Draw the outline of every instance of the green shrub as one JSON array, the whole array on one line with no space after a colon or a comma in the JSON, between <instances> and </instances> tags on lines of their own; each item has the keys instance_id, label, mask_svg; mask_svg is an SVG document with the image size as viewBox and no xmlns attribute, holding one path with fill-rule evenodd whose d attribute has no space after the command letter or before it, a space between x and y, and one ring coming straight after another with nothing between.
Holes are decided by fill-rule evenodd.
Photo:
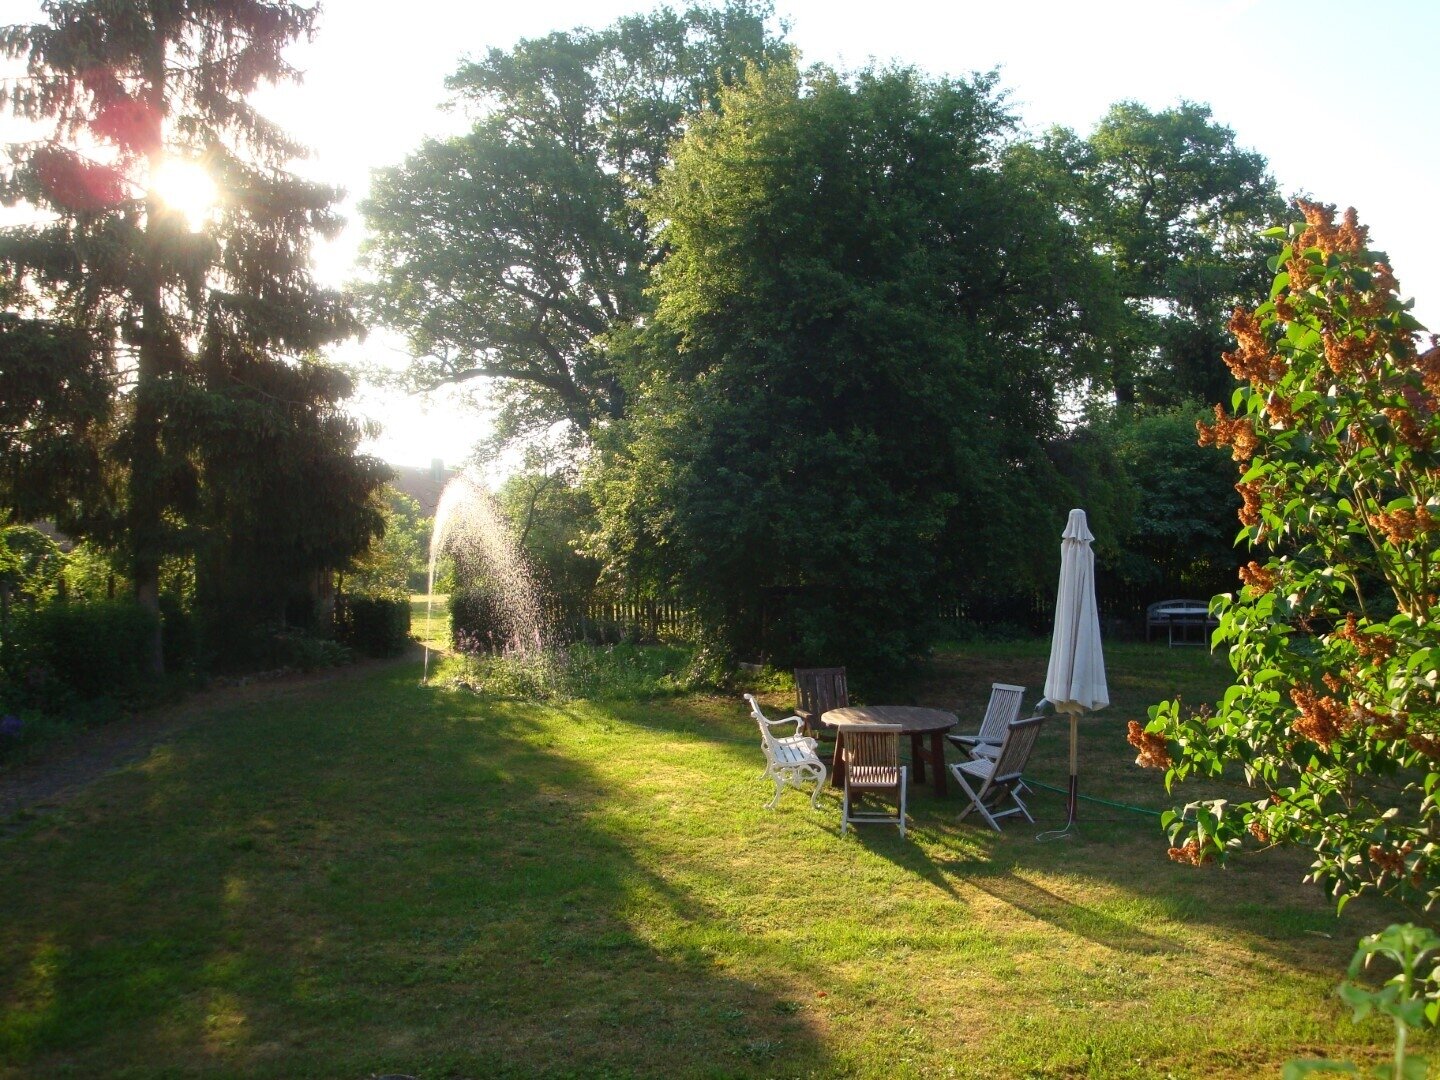
<instances>
[{"instance_id":1,"label":"green shrub","mask_svg":"<svg viewBox=\"0 0 1440 1080\"><path fill-rule=\"evenodd\" d=\"M162 625L162 639L167 673L192 673L201 666L201 641L198 621L178 596L166 593L160 596L159 603Z\"/></svg>"},{"instance_id":2,"label":"green shrub","mask_svg":"<svg viewBox=\"0 0 1440 1080\"><path fill-rule=\"evenodd\" d=\"M474 654L502 651L509 636L508 624L499 599L490 588L467 587L455 588L450 595L451 634L454 647L461 653Z\"/></svg>"},{"instance_id":3,"label":"green shrub","mask_svg":"<svg viewBox=\"0 0 1440 1080\"><path fill-rule=\"evenodd\" d=\"M404 650L410 642L411 613L409 600L366 596L342 596L335 608L335 634L336 640L364 655L374 657L394 656Z\"/></svg>"},{"instance_id":4,"label":"green shrub","mask_svg":"<svg viewBox=\"0 0 1440 1080\"><path fill-rule=\"evenodd\" d=\"M448 656L435 667L435 680L494 697L549 701L579 699L606 700L633 700L677 694L691 689L692 650L673 646L596 646L579 644L538 654L503 655L463 654Z\"/></svg>"},{"instance_id":5,"label":"green shrub","mask_svg":"<svg viewBox=\"0 0 1440 1080\"><path fill-rule=\"evenodd\" d=\"M18 617L4 651L3 663L9 699L51 713L73 707L77 701L120 698L153 681L149 665L155 625L155 615L130 599L80 603L56 603Z\"/></svg>"},{"instance_id":6,"label":"green shrub","mask_svg":"<svg viewBox=\"0 0 1440 1080\"><path fill-rule=\"evenodd\" d=\"M323 668L339 666L350 662L352 654L346 646L336 641L318 637L304 630L284 625L269 624L255 627L251 630L245 652L251 665L261 670L287 669L308 672Z\"/></svg>"}]
</instances>

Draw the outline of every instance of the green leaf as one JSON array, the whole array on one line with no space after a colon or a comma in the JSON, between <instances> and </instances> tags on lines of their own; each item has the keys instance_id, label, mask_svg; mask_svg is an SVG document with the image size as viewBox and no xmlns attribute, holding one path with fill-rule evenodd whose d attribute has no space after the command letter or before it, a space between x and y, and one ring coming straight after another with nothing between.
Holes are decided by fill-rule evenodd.
<instances>
[{"instance_id":1,"label":"green leaf","mask_svg":"<svg viewBox=\"0 0 1440 1080\"><path fill-rule=\"evenodd\" d=\"M1280 272L1275 278L1269 295L1272 300L1282 292L1288 288L1290 283L1290 276L1288 272Z\"/></svg>"}]
</instances>

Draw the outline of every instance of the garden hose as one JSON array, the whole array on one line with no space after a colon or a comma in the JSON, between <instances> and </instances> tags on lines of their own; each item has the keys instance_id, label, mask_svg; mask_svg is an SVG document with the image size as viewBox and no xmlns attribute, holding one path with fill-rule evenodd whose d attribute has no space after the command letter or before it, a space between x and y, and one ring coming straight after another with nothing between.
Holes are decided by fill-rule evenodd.
<instances>
[{"instance_id":1,"label":"garden hose","mask_svg":"<svg viewBox=\"0 0 1440 1080\"><path fill-rule=\"evenodd\" d=\"M1078 794L1079 799L1112 807L1159 817L1163 812L1149 809L1090 796ZM1067 788L1061 788L1026 778L1025 783L1032 787L1041 788L1068 796L1069 792Z\"/></svg>"}]
</instances>

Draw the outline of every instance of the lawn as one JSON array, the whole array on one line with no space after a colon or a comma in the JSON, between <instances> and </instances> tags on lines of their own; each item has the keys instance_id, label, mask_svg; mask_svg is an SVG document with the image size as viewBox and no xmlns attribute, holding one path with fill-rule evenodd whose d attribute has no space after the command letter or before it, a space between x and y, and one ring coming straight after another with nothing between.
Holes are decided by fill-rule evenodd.
<instances>
[{"instance_id":1,"label":"lawn","mask_svg":"<svg viewBox=\"0 0 1440 1080\"><path fill-rule=\"evenodd\" d=\"M793 791L768 812L756 734L737 695L542 706L420 686L418 660L278 691L265 703L214 704L139 762L0 838L0 1076L489 1077L493 1076L1270 1077L1293 1055L1382 1055L1389 1032L1376 1021L1353 1027L1333 992L1357 937L1397 917L1377 904L1353 904L1339 920L1293 854L1262 853L1222 872L1171 864L1153 814L1086 802L1076 835L1042 844L1035 834L1063 821L1063 797L1040 787L1032 803L1039 824L1011 823L1003 836L956 819L961 803L914 789L910 838L878 825L841 837L837 797L827 792L818 812ZM1167 805L1157 774L1136 770L1122 732L1158 694L1178 689L1199 700L1223 686L1224 672L1203 650L1119 645L1108 653L1115 706L1081 723L1083 792L1152 811ZM1043 682L1044 643L943 649L915 698L979 716L990 680ZM1067 728L1056 721L1043 733L1034 776L1063 787Z\"/></svg>"}]
</instances>

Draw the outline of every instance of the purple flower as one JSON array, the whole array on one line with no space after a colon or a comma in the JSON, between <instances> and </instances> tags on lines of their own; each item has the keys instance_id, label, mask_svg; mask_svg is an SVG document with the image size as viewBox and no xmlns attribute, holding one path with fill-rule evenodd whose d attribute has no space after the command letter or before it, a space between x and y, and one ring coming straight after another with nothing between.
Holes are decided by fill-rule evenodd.
<instances>
[{"instance_id":1,"label":"purple flower","mask_svg":"<svg viewBox=\"0 0 1440 1080\"><path fill-rule=\"evenodd\" d=\"M17 716L13 714L7 714L0 718L0 738L18 738L23 728L23 721Z\"/></svg>"}]
</instances>

